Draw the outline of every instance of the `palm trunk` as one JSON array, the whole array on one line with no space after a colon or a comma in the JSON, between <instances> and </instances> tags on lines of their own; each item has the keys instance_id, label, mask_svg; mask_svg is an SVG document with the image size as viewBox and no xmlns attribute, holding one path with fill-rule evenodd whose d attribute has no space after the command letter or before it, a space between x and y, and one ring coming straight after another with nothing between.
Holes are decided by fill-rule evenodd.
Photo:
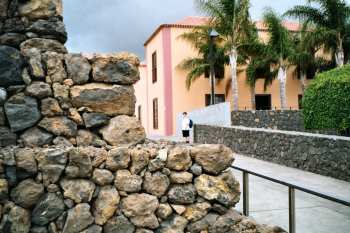
<instances>
[{"instance_id":1,"label":"palm trunk","mask_svg":"<svg viewBox=\"0 0 350 233\"><path fill-rule=\"evenodd\" d=\"M339 44L335 55L336 63L338 67L342 67L344 64L344 54L343 43L342 39L339 39Z\"/></svg>"},{"instance_id":2,"label":"palm trunk","mask_svg":"<svg viewBox=\"0 0 350 233\"><path fill-rule=\"evenodd\" d=\"M238 55L237 50L236 48L232 48L231 52L229 56L230 60L231 71L232 81L232 87L233 109L234 111L238 111L238 89L237 70L237 59Z\"/></svg>"},{"instance_id":3,"label":"palm trunk","mask_svg":"<svg viewBox=\"0 0 350 233\"><path fill-rule=\"evenodd\" d=\"M304 94L306 87L306 73L303 71L301 71L300 81L301 81L302 94L304 95Z\"/></svg>"},{"instance_id":4,"label":"palm trunk","mask_svg":"<svg viewBox=\"0 0 350 233\"><path fill-rule=\"evenodd\" d=\"M286 67L285 67L281 65L278 71L278 77L280 88L280 96L281 108L282 110L286 110L287 108L286 91L287 72Z\"/></svg>"},{"instance_id":5,"label":"palm trunk","mask_svg":"<svg viewBox=\"0 0 350 233\"><path fill-rule=\"evenodd\" d=\"M255 91L255 86L250 86L251 103L252 109L252 110L256 110L256 106Z\"/></svg>"}]
</instances>

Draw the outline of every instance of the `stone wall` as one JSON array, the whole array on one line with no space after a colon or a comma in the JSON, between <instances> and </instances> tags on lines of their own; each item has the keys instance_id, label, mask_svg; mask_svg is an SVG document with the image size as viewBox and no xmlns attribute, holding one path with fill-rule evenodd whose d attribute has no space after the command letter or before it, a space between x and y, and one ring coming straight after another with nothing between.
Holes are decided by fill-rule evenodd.
<instances>
[{"instance_id":1,"label":"stone wall","mask_svg":"<svg viewBox=\"0 0 350 233\"><path fill-rule=\"evenodd\" d=\"M67 37L62 19L62 0L0 0L0 233L185 233L216 233L229 232L272 233L286 232L281 229L257 224L254 220L245 217L233 209L240 197L239 184L229 169L234 159L232 151L221 145L208 145L186 146L146 142L144 129L134 116L135 100L133 84L139 80L138 57L127 53L104 55L84 56L80 54L69 54L64 45Z\"/></svg>"},{"instance_id":2,"label":"stone wall","mask_svg":"<svg viewBox=\"0 0 350 233\"><path fill-rule=\"evenodd\" d=\"M195 142L200 143L221 143L231 148L234 152L264 160L328 176L347 181L350 181L350 139L345 137L323 135L317 134L273 130L239 127L219 127L204 125L195 125Z\"/></svg>"},{"instance_id":3,"label":"stone wall","mask_svg":"<svg viewBox=\"0 0 350 233\"><path fill-rule=\"evenodd\" d=\"M0 16L0 121L0 146L5 146L17 144L30 147L57 144L70 144L79 146L94 145L100 146L106 143L110 145L127 145L142 142L145 137L145 132L139 122L134 118L135 100L133 84L139 80L138 68L139 62L138 57L125 53L105 55L95 55L87 57L80 54L68 54L64 44L67 39L67 35L62 19L62 4L60 0L33 0L29 1L1 0Z\"/></svg>"},{"instance_id":4,"label":"stone wall","mask_svg":"<svg viewBox=\"0 0 350 233\"><path fill-rule=\"evenodd\" d=\"M303 120L303 116L301 111L293 110L284 110L286 111L276 110L267 111L261 110L262 111L234 111L231 113L232 123L233 126L242 126L254 128L262 128L283 130L296 131L305 131L304 126Z\"/></svg>"},{"instance_id":5,"label":"stone wall","mask_svg":"<svg viewBox=\"0 0 350 233\"><path fill-rule=\"evenodd\" d=\"M73 147L55 146L44 148L31 148L9 147L0 149L0 232L9 233L102 233L182 233L186 232L195 233L207 232L212 233L232 232L271 233L286 232L279 228L260 225L232 209L240 199L239 184L229 169L234 159L231 149L221 145L207 145L187 146L149 143L132 147Z\"/></svg>"}]
</instances>

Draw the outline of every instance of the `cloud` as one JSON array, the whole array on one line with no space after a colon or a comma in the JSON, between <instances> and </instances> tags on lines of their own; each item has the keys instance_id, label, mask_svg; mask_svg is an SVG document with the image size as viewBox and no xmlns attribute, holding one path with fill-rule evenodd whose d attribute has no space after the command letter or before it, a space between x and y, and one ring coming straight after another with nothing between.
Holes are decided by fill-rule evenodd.
<instances>
[{"instance_id":1,"label":"cloud","mask_svg":"<svg viewBox=\"0 0 350 233\"><path fill-rule=\"evenodd\" d=\"M63 0L64 6L64 18L69 36L67 46L71 52L105 52L128 51L135 53L141 57L144 57L144 51L143 44L146 40L159 25L165 23L171 23L190 15L201 15L196 9L192 0ZM260 18L263 10L266 6L274 8L279 12L283 12L287 9L296 4L300 4L304 2L303 0L283 0L271 2L271 0L251 0L252 9L251 14L254 19Z\"/></svg>"}]
</instances>

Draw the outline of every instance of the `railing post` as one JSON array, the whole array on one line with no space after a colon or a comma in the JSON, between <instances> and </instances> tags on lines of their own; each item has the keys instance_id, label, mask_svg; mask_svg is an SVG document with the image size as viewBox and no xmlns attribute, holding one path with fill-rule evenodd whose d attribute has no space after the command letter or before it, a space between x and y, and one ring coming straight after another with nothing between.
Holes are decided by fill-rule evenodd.
<instances>
[{"instance_id":1,"label":"railing post","mask_svg":"<svg viewBox=\"0 0 350 233\"><path fill-rule=\"evenodd\" d=\"M296 223L295 206L295 189L293 187L289 187L289 221L289 233L296 233Z\"/></svg>"},{"instance_id":2,"label":"railing post","mask_svg":"<svg viewBox=\"0 0 350 233\"><path fill-rule=\"evenodd\" d=\"M249 216L249 173L244 171L243 174L243 213L245 216Z\"/></svg>"}]
</instances>

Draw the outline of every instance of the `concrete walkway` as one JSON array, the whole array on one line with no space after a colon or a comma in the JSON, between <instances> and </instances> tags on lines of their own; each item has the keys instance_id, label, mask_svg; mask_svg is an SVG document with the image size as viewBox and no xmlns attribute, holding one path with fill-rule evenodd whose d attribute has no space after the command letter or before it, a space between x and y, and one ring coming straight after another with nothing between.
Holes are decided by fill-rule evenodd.
<instances>
[{"instance_id":1,"label":"concrete walkway","mask_svg":"<svg viewBox=\"0 0 350 233\"><path fill-rule=\"evenodd\" d=\"M350 233L350 208L342 205L333 203L324 199L298 191L296 191L296 217L297 233ZM240 155L237 155L234 165L261 174L285 181L290 183L334 196L346 200L350 201L350 183L319 175L255 159ZM260 223L276 225L281 226L288 231L288 191L287 187L256 177L250 175L250 214ZM233 172L242 185L242 174L239 170ZM242 200L236 208L242 212Z\"/></svg>"}]
</instances>

